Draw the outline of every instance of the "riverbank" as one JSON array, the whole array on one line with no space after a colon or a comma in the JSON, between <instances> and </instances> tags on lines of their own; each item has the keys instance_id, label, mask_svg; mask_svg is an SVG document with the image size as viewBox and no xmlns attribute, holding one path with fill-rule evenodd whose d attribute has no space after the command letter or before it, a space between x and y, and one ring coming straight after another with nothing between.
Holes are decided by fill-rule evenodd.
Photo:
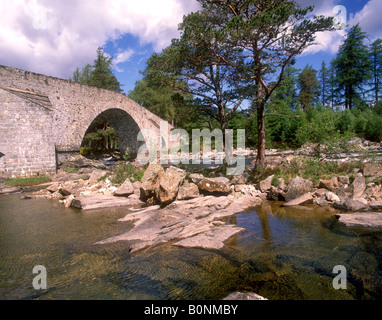
<instances>
[{"instance_id":1,"label":"riverbank","mask_svg":"<svg viewBox=\"0 0 382 320\"><path fill-rule=\"evenodd\" d=\"M99 249L119 245L117 242L123 241L123 247L128 248L128 252L140 254L167 243L170 247L188 249L209 249L205 252L226 252L237 238L248 234L248 225L241 225L232 221L257 207L259 212L269 204L275 203L288 213L293 211L296 215L307 216L313 209L320 217L324 211L325 220L330 216L346 229L361 228L366 229L368 234L375 232L380 233L382 208L379 204L382 194L379 179L382 175L379 162L363 162L334 166L331 173L326 169L310 178L309 164L319 166L319 162L310 163L311 159L295 155L291 157L275 155L280 164L276 165L270 162L260 171L246 170L243 175L225 178L219 168L205 168L201 170L193 170L171 166L151 165L146 168L138 167L145 172L139 182L133 176L120 183L115 183L115 169L104 168L100 166L79 166L74 170L60 169L56 175L51 177L52 182L34 189L19 189L20 197L26 201L32 198L45 198L62 203L59 207L70 207L87 212L90 218L93 209L109 208L119 206L129 212L118 220L126 229L121 227L110 237L102 237L93 244ZM258 292L265 297L272 297L266 292ZM278 254L276 259L285 259L284 255ZM325 162L321 162L321 167L325 168ZM69 168L75 168L71 162Z\"/></svg>"},{"instance_id":2,"label":"riverbank","mask_svg":"<svg viewBox=\"0 0 382 320\"><path fill-rule=\"evenodd\" d=\"M177 245L200 247L210 249L220 249L229 238L244 231L224 223L225 219L249 208L259 206L268 201L281 201L285 207L302 207L311 205L322 207L337 217L339 222L350 227L381 228L382 196L382 163L360 159L355 162L313 160L307 151L315 149L308 144L305 149L278 152L274 150L267 150L266 166L260 170L253 170L248 167L242 175L226 177L220 167L204 168L189 168L155 164L144 167L136 162L112 165L108 167L101 161L90 160L78 155L71 158L51 178L51 182L34 189L11 187L0 185L0 193L21 192L21 199L44 198L57 200L65 207L72 207L83 211L115 207L131 207L137 212L126 217L120 221L134 221L134 226L128 233L103 241L105 243L123 240L132 242L130 251L135 251L164 242L173 242ZM361 148L369 147L374 151L381 147L376 144L362 142ZM354 212L352 220L343 213ZM129 177L120 172L121 168L129 173ZM361 218L356 217L365 212L369 213ZM247 150L248 156L254 152Z\"/></svg>"}]
</instances>

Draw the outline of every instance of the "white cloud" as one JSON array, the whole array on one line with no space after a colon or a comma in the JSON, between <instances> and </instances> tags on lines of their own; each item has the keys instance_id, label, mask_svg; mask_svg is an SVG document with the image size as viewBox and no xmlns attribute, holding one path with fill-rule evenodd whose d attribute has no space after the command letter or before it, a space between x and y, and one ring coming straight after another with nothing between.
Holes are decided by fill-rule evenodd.
<instances>
[{"instance_id":1,"label":"white cloud","mask_svg":"<svg viewBox=\"0 0 382 320\"><path fill-rule=\"evenodd\" d=\"M134 50L132 49L128 49L124 51L119 53L114 60L115 65L116 64L125 62L129 60L130 60L131 56L134 54Z\"/></svg>"},{"instance_id":2,"label":"white cloud","mask_svg":"<svg viewBox=\"0 0 382 320\"><path fill-rule=\"evenodd\" d=\"M333 54L337 52L344 39L346 34L345 30L335 30L337 31L319 32L316 35L316 44L309 47L304 51L303 55L314 54L320 52L325 52ZM315 7L313 14L318 16L322 15L327 17L331 16L333 17L337 15L338 11L336 8L340 2L339 0L324 0L320 1L312 0L297 0L297 2L303 7L314 5Z\"/></svg>"},{"instance_id":3,"label":"white cloud","mask_svg":"<svg viewBox=\"0 0 382 320\"><path fill-rule=\"evenodd\" d=\"M136 52L132 49L128 49L124 51L117 54L113 61L115 66L115 69L119 72L123 72L124 70L118 66L118 64L123 63L129 61L134 54Z\"/></svg>"},{"instance_id":4,"label":"white cloud","mask_svg":"<svg viewBox=\"0 0 382 320\"><path fill-rule=\"evenodd\" d=\"M137 36L143 44L151 43L157 52L170 44L172 38L178 36L177 26L182 21L183 15L197 9L197 2L193 0L93 0L0 0L0 64L7 65L59 77L69 77L75 68L94 60L97 47L102 46L109 40L117 39L126 33ZM116 65L131 58L132 51L127 50L114 57Z\"/></svg>"},{"instance_id":5,"label":"white cloud","mask_svg":"<svg viewBox=\"0 0 382 320\"><path fill-rule=\"evenodd\" d=\"M382 37L382 21L381 17L382 9L382 0L370 0L364 7L361 11L350 17L349 24L351 27L359 23L363 31L364 31L370 36L370 40L374 40Z\"/></svg>"}]
</instances>

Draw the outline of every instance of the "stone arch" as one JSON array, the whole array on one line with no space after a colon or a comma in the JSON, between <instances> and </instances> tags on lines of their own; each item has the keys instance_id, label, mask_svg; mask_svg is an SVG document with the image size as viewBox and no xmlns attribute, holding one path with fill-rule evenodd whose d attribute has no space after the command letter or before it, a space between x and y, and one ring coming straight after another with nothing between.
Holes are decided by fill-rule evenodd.
<instances>
[{"instance_id":1,"label":"stone arch","mask_svg":"<svg viewBox=\"0 0 382 320\"><path fill-rule=\"evenodd\" d=\"M118 133L122 154L127 146L132 157L145 142L138 141L138 133L143 130L148 131L156 137L160 137L162 119L121 93L77 83L58 78L0 65L0 174L19 176L26 172L31 175L46 173L55 173L58 166L69 156L80 151L81 144L86 132L93 121L98 115L103 114ZM23 130L20 130L20 125L18 118L23 120ZM17 134L19 145L13 145ZM173 126L169 123L167 128L170 132ZM156 146L160 145L159 138ZM149 139L144 134L144 139Z\"/></svg>"},{"instance_id":2,"label":"stone arch","mask_svg":"<svg viewBox=\"0 0 382 320\"><path fill-rule=\"evenodd\" d=\"M122 155L124 154L127 148L128 148L130 154L133 156L137 154L139 147L144 143L137 140L138 134L140 132L140 128L136 121L132 117L129 113L124 110L117 108L112 108L104 111L97 115L91 122L88 126L85 132L84 137L92 128L92 123L97 119L101 117L108 121L112 126L118 135L119 143L120 150Z\"/></svg>"}]
</instances>

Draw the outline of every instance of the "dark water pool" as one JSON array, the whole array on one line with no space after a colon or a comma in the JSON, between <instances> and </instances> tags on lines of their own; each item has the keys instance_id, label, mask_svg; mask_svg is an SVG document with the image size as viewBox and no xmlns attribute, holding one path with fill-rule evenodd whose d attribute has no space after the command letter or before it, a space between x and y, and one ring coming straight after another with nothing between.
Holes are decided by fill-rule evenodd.
<instances>
[{"instance_id":1,"label":"dark water pool","mask_svg":"<svg viewBox=\"0 0 382 320\"><path fill-rule=\"evenodd\" d=\"M130 212L125 208L81 212L70 208L66 209L55 201L42 199L20 200L20 195L0 196L0 299L207 299L220 299L234 291L253 291L269 299L382 299L382 234L368 234L339 227L333 220L333 212L308 207L303 209L284 208L274 203L236 215L225 222L245 227L247 231L229 240L225 248L219 251L176 247L168 244L153 248L131 255L125 241L101 246L93 243L124 232L130 227L129 223L116 221ZM47 290L35 290L31 284L35 276L32 272L35 265L44 265L47 271ZM337 290L333 289L333 267L341 264L347 269L347 290Z\"/></svg>"}]
</instances>

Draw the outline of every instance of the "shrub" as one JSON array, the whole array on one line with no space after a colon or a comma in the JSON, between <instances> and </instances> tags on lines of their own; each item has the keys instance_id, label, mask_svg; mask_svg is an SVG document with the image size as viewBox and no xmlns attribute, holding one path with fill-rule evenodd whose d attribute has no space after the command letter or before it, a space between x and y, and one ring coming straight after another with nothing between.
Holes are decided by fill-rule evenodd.
<instances>
[{"instance_id":1,"label":"shrub","mask_svg":"<svg viewBox=\"0 0 382 320\"><path fill-rule=\"evenodd\" d=\"M142 178L145 170L141 170L131 164L121 164L117 166L116 166L113 171L113 175L112 182L118 184L122 183L128 178L129 178L131 182L140 181L141 181Z\"/></svg>"}]
</instances>

